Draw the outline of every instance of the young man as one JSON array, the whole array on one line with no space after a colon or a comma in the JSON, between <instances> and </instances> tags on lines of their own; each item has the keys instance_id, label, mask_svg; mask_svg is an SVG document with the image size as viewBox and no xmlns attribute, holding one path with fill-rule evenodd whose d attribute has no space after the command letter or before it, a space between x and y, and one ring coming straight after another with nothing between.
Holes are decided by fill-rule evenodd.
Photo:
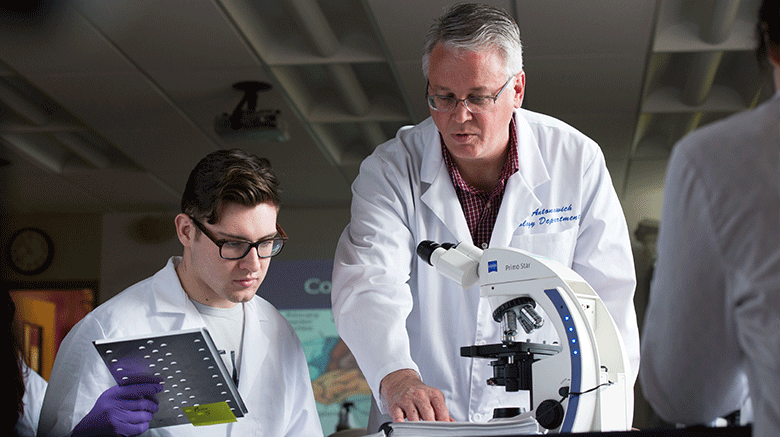
<instances>
[{"instance_id":1,"label":"young man","mask_svg":"<svg viewBox=\"0 0 780 437\"><path fill-rule=\"evenodd\" d=\"M431 117L418 125L402 128L395 138L381 145L363 163L353 187L352 220L341 236L335 257L332 296L334 317L340 334L354 354L385 418L372 414L369 431L385 420L450 420L484 422L492 417L494 407L530 407L526 392L512 393L486 384L493 371L485 360L460 357L461 345L500 343L499 324L493 321L488 301L479 297L478 286L467 290L443 277L414 254L421 240L455 243L467 240L480 247L515 247L556 260L574 269L599 293L619 328L631 362L633 383L639 367L638 331L633 303L635 275L626 222L598 145L568 125L546 116L521 109L525 86L519 30L513 19L502 9L476 4L460 4L447 11L429 31L423 58Z\"/></svg>"},{"instance_id":2,"label":"young man","mask_svg":"<svg viewBox=\"0 0 780 437\"><path fill-rule=\"evenodd\" d=\"M780 428L780 237L780 0L764 0L759 13L758 25L759 59L768 64L776 91L773 97L757 107L701 128L682 139L673 149L666 173L663 210L658 242L658 256L643 329L641 382L645 396L660 417L669 422L691 425L708 423L742 409L749 397L752 402L753 436L775 436ZM742 414L745 422L750 420L748 407Z\"/></svg>"},{"instance_id":3,"label":"young man","mask_svg":"<svg viewBox=\"0 0 780 437\"><path fill-rule=\"evenodd\" d=\"M60 437L70 434L74 437L99 435L216 436L321 436L322 432L315 405L307 365L300 342L290 325L269 303L255 294L269 267L270 259L282 249L287 237L276 222L280 201L278 181L267 160L236 150L219 150L203 158L192 171L183 194L181 212L175 218L176 231L183 248L183 256L170 258L166 266L155 275L127 289L94 310L73 328L62 344L55 362L40 419L39 435ZM141 381L123 386L117 385L92 344L94 340L168 332L199 327L207 327L218 349L225 351L224 359L249 412L235 423L198 427L186 425L146 430L158 406L156 396L161 388L159 383Z\"/></svg>"}]
</instances>

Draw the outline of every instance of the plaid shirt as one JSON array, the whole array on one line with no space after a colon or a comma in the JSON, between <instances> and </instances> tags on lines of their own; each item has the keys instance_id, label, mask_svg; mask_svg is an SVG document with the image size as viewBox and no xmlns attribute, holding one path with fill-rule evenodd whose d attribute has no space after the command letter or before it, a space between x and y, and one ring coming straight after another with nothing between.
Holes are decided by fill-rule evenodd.
<instances>
[{"instance_id":1,"label":"plaid shirt","mask_svg":"<svg viewBox=\"0 0 780 437\"><path fill-rule=\"evenodd\" d=\"M510 132L509 153L498 181L490 192L484 191L468 185L462 177L451 155L444 144L442 139L441 144L443 157L464 213L474 245L483 249L487 248L489 243L505 190L506 182L511 175L519 170L519 161L517 149L517 136L514 118L511 119L510 126Z\"/></svg>"}]
</instances>

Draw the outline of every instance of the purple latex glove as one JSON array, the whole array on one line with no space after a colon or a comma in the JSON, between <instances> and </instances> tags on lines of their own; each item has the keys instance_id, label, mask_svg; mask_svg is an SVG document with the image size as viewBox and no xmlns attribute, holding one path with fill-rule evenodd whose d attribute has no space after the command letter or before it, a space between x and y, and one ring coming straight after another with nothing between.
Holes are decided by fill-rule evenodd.
<instances>
[{"instance_id":1,"label":"purple latex glove","mask_svg":"<svg viewBox=\"0 0 780 437\"><path fill-rule=\"evenodd\" d=\"M146 431L153 416L158 410L158 402L155 395L162 390L162 385L156 382L143 382L114 386L104 391L96 401L91 411L77 424L72 433L72 437L113 436L135 436Z\"/></svg>"}]
</instances>

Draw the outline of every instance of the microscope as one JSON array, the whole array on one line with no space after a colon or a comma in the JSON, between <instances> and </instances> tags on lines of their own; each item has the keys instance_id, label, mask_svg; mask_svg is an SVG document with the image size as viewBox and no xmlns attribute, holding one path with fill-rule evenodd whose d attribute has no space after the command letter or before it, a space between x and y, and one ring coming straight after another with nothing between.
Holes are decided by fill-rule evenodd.
<instances>
[{"instance_id":1,"label":"microscope","mask_svg":"<svg viewBox=\"0 0 780 437\"><path fill-rule=\"evenodd\" d=\"M600 298L584 279L571 269L555 261L512 248L490 248L483 250L467 242L440 244L425 240L418 245L417 254L441 274L468 289L479 281L480 295L488 300L494 320L501 325L501 344L463 346L460 356L490 359L494 374L486 384L506 387L506 391L529 390L533 415L540 426L549 432L623 431L630 429L633 412L633 389L627 380L631 373L624 345L614 322ZM527 335L537 330L546 332L542 342L515 341L522 331ZM520 407L509 407L494 410L494 419L514 416L520 413Z\"/></svg>"}]
</instances>

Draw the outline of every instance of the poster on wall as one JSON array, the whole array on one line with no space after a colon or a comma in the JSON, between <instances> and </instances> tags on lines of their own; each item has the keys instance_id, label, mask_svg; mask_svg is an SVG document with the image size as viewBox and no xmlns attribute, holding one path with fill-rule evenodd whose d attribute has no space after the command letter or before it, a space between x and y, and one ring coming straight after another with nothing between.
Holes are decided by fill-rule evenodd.
<instances>
[{"instance_id":1,"label":"poster on wall","mask_svg":"<svg viewBox=\"0 0 780 437\"><path fill-rule=\"evenodd\" d=\"M22 322L23 328L22 353L24 361L32 370L39 374L42 374L42 354L41 354L43 347L43 327L39 325L25 321Z\"/></svg>"},{"instance_id":2,"label":"poster on wall","mask_svg":"<svg viewBox=\"0 0 780 437\"><path fill-rule=\"evenodd\" d=\"M301 341L308 362L312 385L324 435L329 435L344 426L361 428L367 425L371 394L368 385L349 349L338 336L333 318L330 299L332 260L274 260L265 279L259 289L258 294L275 306L292 325Z\"/></svg>"},{"instance_id":3,"label":"poster on wall","mask_svg":"<svg viewBox=\"0 0 780 437\"><path fill-rule=\"evenodd\" d=\"M20 342L24 359L29 366L47 380L50 376L55 357L61 343L71 328L94 308L94 292L90 289L47 289L45 290L11 290L10 294L16 307L16 313L14 323L14 332Z\"/></svg>"}]
</instances>

